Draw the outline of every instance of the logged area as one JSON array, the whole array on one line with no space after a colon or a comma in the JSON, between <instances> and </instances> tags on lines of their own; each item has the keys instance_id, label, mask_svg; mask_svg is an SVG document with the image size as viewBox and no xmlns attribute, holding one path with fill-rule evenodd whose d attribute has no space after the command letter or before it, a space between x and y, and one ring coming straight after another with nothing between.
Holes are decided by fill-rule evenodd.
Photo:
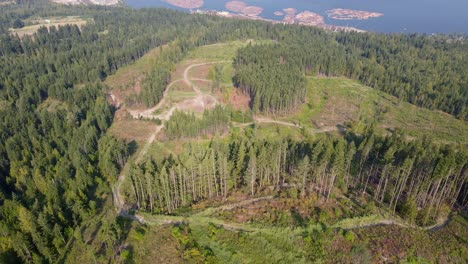
<instances>
[{"instance_id":1,"label":"logged area","mask_svg":"<svg viewBox=\"0 0 468 264\"><path fill-rule=\"evenodd\" d=\"M46 29L61 27L59 26L75 25L80 28L88 23L88 19L84 19L78 16L69 16L65 17L57 17L43 18L33 19L25 21L25 23L21 22L24 26L16 28L9 28L11 35L16 35L21 38L22 38L26 35L30 36L37 32L43 28L48 28Z\"/></svg>"},{"instance_id":2,"label":"logged area","mask_svg":"<svg viewBox=\"0 0 468 264\"><path fill-rule=\"evenodd\" d=\"M327 32L319 28L266 23L262 21L229 19L200 14L193 15L165 9L60 5L47 2L34 2L5 4L0 11L0 213L0 263L464 263L468 257L467 230L468 182L467 65L468 43L465 36ZM284 9L285 19L321 26L325 19L315 13ZM329 15L335 19L366 18L382 15L352 10L335 10ZM226 4L231 10L255 17L263 11L238 0ZM194 8L203 5L203 1L167 1L175 5Z\"/></svg>"}]
</instances>

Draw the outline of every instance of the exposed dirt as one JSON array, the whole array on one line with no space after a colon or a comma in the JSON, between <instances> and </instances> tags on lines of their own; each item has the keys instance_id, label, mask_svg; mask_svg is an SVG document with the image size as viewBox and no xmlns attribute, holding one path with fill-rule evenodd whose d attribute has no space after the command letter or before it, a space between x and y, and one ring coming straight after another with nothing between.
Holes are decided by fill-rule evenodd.
<instances>
[{"instance_id":1,"label":"exposed dirt","mask_svg":"<svg viewBox=\"0 0 468 264\"><path fill-rule=\"evenodd\" d=\"M340 125L344 124L345 122L355 120L357 117L359 109L353 102L340 100L336 97L330 97L326 104L324 106L322 111L315 117L311 121L316 127L321 128Z\"/></svg>"},{"instance_id":2,"label":"exposed dirt","mask_svg":"<svg viewBox=\"0 0 468 264\"><path fill-rule=\"evenodd\" d=\"M145 142L155 129L156 125L154 122L141 120L129 119L131 120L125 119L120 120L116 118L108 132L116 137L125 140L129 142L133 140L140 144Z\"/></svg>"},{"instance_id":3,"label":"exposed dirt","mask_svg":"<svg viewBox=\"0 0 468 264\"><path fill-rule=\"evenodd\" d=\"M250 97L241 93L238 89L234 89L230 94L229 92L229 98L227 104L231 105L236 110L244 110L244 111L249 109Z\"/></svg>"},{"instance_id":4,"label":"exposed dirt","mask_svg":"<svg viewBox=\"0 0 468 264\"><path fill-rule=\"evenodd\" d=\"M163 94L163 99L153 108L142 110L129 110L130 115L139 120L142 117L152 119L169 120L175 110L179 109L186 111L202 111L205 109L214 107L219 102L213 96L204 94L200 91L198 87L192 83L189 78L189 71L195 67L207 65L224 62L229 62L227 61L219 61L217 62L209 62L189 65L184 71L183 74L184 77L183 82L192 88L197 93L196 97L184 101L173 106L159 114L155 115L154 112L166 105L167 101L167 95L169 88L180 80L175 80L169 84ZM114 205L119 214L123 216L129 217L141 223L142 223L146 220L137 216L129 216L125 207L125 203L120 193L121 184L125 181L125 168L124 172L119 176L118 180L112 189L114 198ZM164 125L160 125L153 127L153 132L147 140L142 150L139 152L135 162L139 163L146 154L151 144L153 143L157 136L164 127Z\"/></svg>"},{"instance_id":5,"label":"exposed dirt","mask_svg":"<svg viewBox=\"0 0 468 264\"><path fill-rule=\"evenodd\" d=\"M213 65L202 65L197 67L196 67L191 70L189 76L190 80L207 79L208 81L209 77L209 72L212 66Z\"/></svg>"}]
</instances>

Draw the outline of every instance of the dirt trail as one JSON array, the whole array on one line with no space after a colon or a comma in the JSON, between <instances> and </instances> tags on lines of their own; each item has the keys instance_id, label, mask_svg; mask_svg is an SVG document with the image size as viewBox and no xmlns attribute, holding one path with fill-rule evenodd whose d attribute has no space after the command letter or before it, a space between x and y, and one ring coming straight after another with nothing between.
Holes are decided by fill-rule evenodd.
<instances>
[{"instance_id":1,"label":"dirt trail","mask_svg":"<svg viewBox=\"0 0 468 264\"><path fill-rule=\"evenodd\" d=\"M132 116L133 118L137 118L137 119L141 117L144 118L154 118L153 115L154 112L162 107L166 102L167 95L169 91L170 87L171 87L176 83L184 80L182 79L178 79L173 81L167 85L165 91L163 92L163 96L159 103L157 104L153 107L148 109L142 110L133 110L129 109L128 111Z\"/></svg>"},{"instance_id":2,"label":"dirt trail","mask_svg":"<svg viewBox=\"0 0 468 264\"><path fill-rule=\"evenodd\" d=\"M197 86L192 83L189 77L189 72L192 68L202 66L221 63L227 63L232 61L217 61L215 62L210 62L194 64L191 65L184 70L184 81L188 86L193 88L195 92L199 95L203 94L202 93Z\"/></svg>"},{"instance_id":3,"label":"dirt trail","mask_svg":"<svg viewBox=\"0 0 468 264\"><path fill-rule=\"evenodd\" d=\"M233 126L238 127L244 127L257 123L271 123L276 124L303 129L301 126L293 122L294 123L289 122L281 121L263 117L254 117L254 122L246 123L238 123ZM308 129L309 132L314 134L330 132L339 130L339 128L334 126L328 126L330 127L325 127L318 129Z\"/></svg>"},{"instance_id":4,"label":"dirt trail","mask_svg":"<svg viewBox=\"0 0 468 264\"><path fill-rule=\"evenodd\" d=\"M210 62L194 64L187 67L184 72L184 78L175 80L168 84L163 94L163 97L157 105L151 108L142 110L129 110L130 114L135 118L143 117L153 119L168 120L176 109L181 109L182 105L188 101L193 100L198 101L204 107L206 107L204 98L209 98L213 100L215 104L220 103L211 95L207 95L201 92L199 88L189 80L189 72L192 68L205 65L228 62L230 61L219 61L215 62ZM230 230L241 231L260 231L261 229L248 226L249 225L234 223L228 223L209 216L213 213L222 210L230 210L234 208L267 199L273 199L273 196L255 198L235 203L228 204L213 208L209 208L188 218L165 216L151 216L147 218L141 215L129 215L125 207L125 202L120 192L121 187L126 177L126 171L125 167L122 173L112 188L114 204L117 211L121 216L127 217L140 223L159 224L168 224L179 223L182 221L187 221L197 223L211 222ZM179 81L183 81L197 93L197 98L186 100L157 115L152 114L163 107L167 100L167 95L170 87ZM407 228L414 227L393 219L381 219L370 223L348 227L345 229L365 228L380 225L396 225ZM157 136L164 127L164 125L159 125L151 135L136 158L135 163L141 162L141 161L147 153L148 149L155 140ZM254 117L254 121L258 123L273 123L286 126L301 128L298 124L261 117ZM422 229L426 230L436 230L443 227L449 222L448 218L442 222ZM311 130L312 133L321 133L338 130L338 127L323 127L325 128ZM254 123L249 123L239 124L236 126L246 126Z\"/></svg>"},{"instance_id":5,"label":"dirt trail","mask_svg":"<svg viewBox=\"0 0 468 264\"><path fill-rule=\"evenodd\" d=\"M204 99L207 95L203 94L197 86L191 83L188 75L190 70L195 67L212 64L229 62L231 61L217 61L215 62L210 62L193 64L186 68L184 72L184 79L177 79L168 84L163 94L163 97L159 103L152 108L141 110L129 110L129 112L133 118L144 118L165 120L169 120L175 110L180 109L188 100L175 105L169 109L160 114L156 115L152 114L156 111L160 109L165 105L170 87L176 83L183 80L187 84L197 93L197 97L191 100L199 101L202 107L206 107ZM120 191L122 185L126 177L126 168L124 168L117 181L112 188L114 204L117 211L120 215L131 218L143 224L144 219L137 216L129 215L125 207L125 202ZM157 126L155 130L148 139L143 148L138 154L135 162L139 163L147 153L150 146L155 140L157 136L164 127L164 125L162 124ZM208 95L216 104L218 101L212 95ZM112 98L115 102L115 96L111 95Z\"/></svg>"},{"instance_id":6,"label":"dirt trail","mask_svg":"<svg viewBox=\"0 0 468 264\"><path fill-rule=\"evenodd\" d=\"M254 120L259 123L271 123L278 124L286 126L301 128L303 128L302 127L294 123L287 122L283 121L280 121L268 118L262 117L254 117Z\"/></svg>"},{"instance_id":7,"label":"dirt trail","mask_svg":"<svg viewBox=\"0 0 468 264\"><path fill-rule=\"evenodd\" d=\"M248 224L229 222L213 217L212 215L217 212L224 210L231 210L237 207L243 206L260 201L274 199L274 196L266 196L246 200L234 203L226 204L216 207L208 208L198 213L196 213L188 217L178 216L154 215L145 215L147 216L138 215L134 216L139 222L154 225L166 225L186 223L201 225L211 223L232 231L240 232L260 232L264 231L268 232L275 227L264 228L260 227L254 227ZM406 223L396 219L390 218L386 218L382 219L376 219L368 223L358 224L352 226L342 227L338 225L333 228L341 228L347 230L367 228L384 225L395 225L404 228L418 228L427 231L434 231L447 225L450 218L444 219L444 221L432 226L426 227L420 227Z\"/></svg>"},{"instance_id":8,"label":"dirt trail","mask_svg":"<svg viewBox=\"0 0 468 264\"><path fill-rule=\"evenodd\" d=\"M208 216L216 212L226 210L231 210L238 207L243 206L260 201L265 200L270 200L274 198L274 196L265 196L263 197L254 198L246 200L245 200L235 203L227 204L216 207L208 208L204 210L201 212L194 214L194 216Z\"/></svg>"},{"instance_id":9,"label":"dirt trail","mask_svg":"<svg viewBox=\"0 0 468 264\"><path fill-rule=\"evenodd\" d=\"M404 222L395 218L391 218L377 219L368 223L361 224L357 224L352 226L343 227L337 226L335 227L348 230L372 227L386 225L395 225L404 228L414 228L421 229L427 231L435 231L446 226L449 223L450 219L449 217L442 219L437 223L433 225L425 227L421 227L416 225Z\"/></svg>"}]
</instances>

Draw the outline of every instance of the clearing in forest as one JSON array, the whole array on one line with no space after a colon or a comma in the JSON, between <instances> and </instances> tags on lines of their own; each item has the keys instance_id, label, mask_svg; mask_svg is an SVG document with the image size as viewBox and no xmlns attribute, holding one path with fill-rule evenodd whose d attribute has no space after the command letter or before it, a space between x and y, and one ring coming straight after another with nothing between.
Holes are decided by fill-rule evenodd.
<instances>
[{"instance_id":1,"label":"clearing in forest","mask_svg":"<svg viewBox=\"0 0 468 264\"><path fill-rule=\"evenodd\" d=\"M123 103L127 97L131 96L134 94L139 94L141 88L140 83L144 75L150 70L151 66L160 53L167 45L163 45L152 49L139 59L133 63L120 68L112 75L107 77L104 83L109 90L111 95L114 95L112 99L114 104L118 105Z\"/></svg>"},{"instance_id":2,"label":"clearing in forest","mask_svg":"<svg viewBox=\"0 0 468 264\"><path fill-rule=\"evenodd\" d=\"M9 30L11 34L16 35L21 38L27 35L32 35L37 32L39 28L44 27L50 28L51 27L56 27L68 25L76 25L81 28L83 26L90 20L88 19L84 19L78 16L68 16L66 17L54 17L46 18L30 19L23 22L27 25L23 27L15 29L11 28Z\"/></svg>"},{"instance_id":3,"label":"clearing in forest","mask_svg":"<svg viewBox=\"0 0 468 264\"><path fill-rule=\"evenodd\" d=\"M357 131L366 123L375 121L378 129L383 133L387 133L399 128L412 137L429 136L440 142L458 142L467 143L468 136L467 123L442 112L418 107L409 103L401 101L394 97L385 93L360 84L356 81L344 78L332 78L310 77L307 93L307 100L297 112L290 116L283 119L298 122L301 126L321 129L329 127L343 127L352 124Z\"/></svg>"}]
</instances>

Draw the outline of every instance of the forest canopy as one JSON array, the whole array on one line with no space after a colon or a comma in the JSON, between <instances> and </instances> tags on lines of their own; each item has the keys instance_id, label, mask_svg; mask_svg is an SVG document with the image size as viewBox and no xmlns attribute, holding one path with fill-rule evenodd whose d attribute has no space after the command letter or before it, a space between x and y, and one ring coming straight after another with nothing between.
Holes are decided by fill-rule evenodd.
<instances>
[{"instance_id":1,"label":"forest canopy","mask_svg":"<svg viewBox=\"0 0 468 264\"><path fill-rule=\"evenodd\" d=\"M63 259L73 241L81 241L79 235L82 227L101 218L95 218L111 200L111 187L130 156L129 143L113 137L106 132L113 122L115 109L107 100L107 88L101 82L119 69L133 62L155 47L167 45L144 78L137 103L152 107L160 101L175 65L191 50L199 46L230 40L269 39L276 43L267 45L251 45L239 50L233 61L236 70L235 83L240 90L251 97L251 110L271 114L288 114L304 102L306 80L308 75L345 76L419 106L443 111L464 120L468 119L468 43L463 36L386 35L373 33L328 33L318 28L289 25L275 25L259 21L225 19L213 16L194 15L163 9L132 9L124 7L67 6L27 0L1 7L0 14L0 202L0 257L16 262L57 263ZM437 145L424 139L409 141L397 131L389 136L376 135L372 129L361 135L349 133L343 137L307 138L303 142L283 136L269 142L257 138L254 129L243 135L230 135L226 140L212 141L210 146L189 145L188 151L179 157L164 157L160 160L147 159L144 164L132 164L128 170L134 192L127 195L140 209L150 212L171 213L183 206L214 197L225 197L231 191L240 189L253 196L265 185L278 186L287 183L294 184L302 195L316 193L327 201L336 190L345 191L351 188L368 193L405 217L424 225L433 221L443 206L458 203L467 206L467 155L465 146ZM198 117L178 111L165 125L169 140L195 138L207 134L223 134L236 114L220 106ZM82 27L71 25L55 27L41 27L34 35L21 37L9 33L9 28L22 26L27 18L80 15L93 21ZM103 252L112 252L114 243L124 235L114 217L112 221L103 221L98 247L92 250L97 262L109 262ZM426 208L418 214L413 213L415 207Z\"/></svg>"}]
</instances>

